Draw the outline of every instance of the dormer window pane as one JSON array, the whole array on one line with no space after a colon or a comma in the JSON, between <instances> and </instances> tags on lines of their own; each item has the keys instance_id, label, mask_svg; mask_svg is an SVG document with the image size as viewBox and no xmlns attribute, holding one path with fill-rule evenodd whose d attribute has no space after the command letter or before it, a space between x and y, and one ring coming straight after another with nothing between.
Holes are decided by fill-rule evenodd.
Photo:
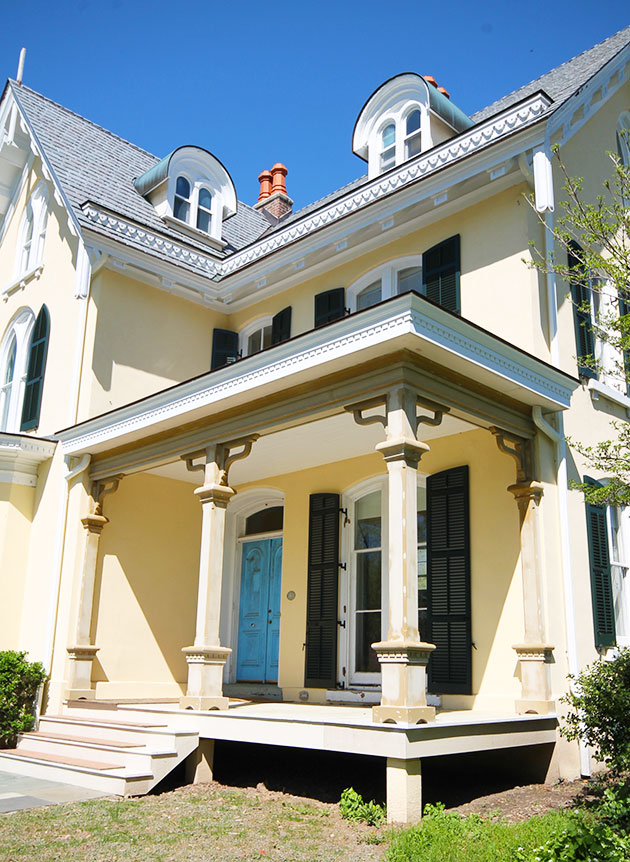
<instances>
[{"instance_id":1,"label":"dormer window pane","mask_svg":"<svg viewBox=\"0 0 630 862\"><path fill-rule=\"evenodd\" d=\"M382 290L381 281L379 280L369 285L357 294L357 310L361 310L374 305L381 301L382 295Z\"/></svg>"},{"instance_id":2,"label":"dormer window pane","mask_svg":"<svg viewBox=\"0 0 630 862\"><path fill-rule=\"evenodd\" d=\"M421 267L410 267L398 271L397 276L397 293L400 294L410 291L422 292L422 271Z\"/></svg>"},{"instance_id":3,"label":"dormer window pane","mask_svg":"<svg viewBox=\"0 0 630 862\"><path fill-rule=\"evenodd\" d=\"M389 123L383 130L381 135L382 145L382 150L380 158L380 164L381 170L386 170L394 166L396 152L395 142L396 132L394 123Z\"/></svg>"},{"instance_id":4,"label":"dormer window pane","mask_svg":"<svg viewBox=\"0 0 630 862\"><path fill-rule=\"evenodd\" d=\"M199 192L199 206L210 211L212 202L212 197L209 191L205 188L201 188Z\"/></svg>"},{"instance_id":5,"label":"dormer window pane","mask_svg":"<svg viewBox=\"0 0 630 862\"><path fill-rule=\"evenodd\" d=\"M209 211L199 208L197 214L197 228L202 231L208 233L210 227L211 215Z\"/></svg>"},{"instance_id":6,"label":"dormer window pane","mask_svg":"<svg viewBox=\"0 0 630 862\"><path fill-rule=\"evenodd\" d=\"M408 115L406 123L406 134L409 135L415 132L420 130L420 110L414 110Z\"/></svg>"},{"instance_id":7,"label":"dormer window pane","mask_svg":"<svg viewBox=\"0 0 630 862\"><path fill-rule=\"evenodd\" d=\"M201 188L199 191L197 218L197 228L207 233L210 231L211 215L212 197L209 191L205 188Z\"/></svg>"},{"instance_id":8,"label":"dormer window pane","mask_svg":"<svg viewBox=\"0 0 630 862\"><path fill-rule=\"evenodd\" d=\"M182 221L187 222L189 218L190 208L190 195L191 191L189 182L184 176L179 176L177 179L175 192L173 212L174 217Z\"/></svg>"},{"instance_id":9,"label":"dormer window pane","mask_svg":"<svg viewBox=\"0 0 630 862\"><path fill-rule=\"evenodd\" d=\"M406 122L405 153L405 158L408 159L416 155L421 152L420 111L415 109L408 116Z\"/></svg>"}]
</instances>

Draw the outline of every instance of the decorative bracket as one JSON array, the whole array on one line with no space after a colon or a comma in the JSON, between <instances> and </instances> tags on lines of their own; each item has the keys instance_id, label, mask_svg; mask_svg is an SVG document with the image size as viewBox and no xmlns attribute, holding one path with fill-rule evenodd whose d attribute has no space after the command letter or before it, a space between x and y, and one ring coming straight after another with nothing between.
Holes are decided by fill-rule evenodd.
<instances>
[{"instance_id":1,"label":"decorative bracket","mask_svg":"<svg viewBox=\"0 0 630 862\"><path fill-rule=\"evenodd\" d=\"M416 435L420 425L425 424L433 426L439 426L443 419L444 415L450 411L450 408L425 399L419 396L417 399L417 405L423 406L433 411L434 415L430 416L422 414L416 416Z\"/></svg>"},{"instance_id":2,"label":"decorative bracket","mask_svg":"<svg viewBox=\"0 0 630 862\"><path fill-rule=\"evenodd\" d=\"M373 398L344 407L345 411L352 413L355 422L360 425L367 425L381 423L385 429L387 426L387 416L380 415L364 416L362 411L377 407L384 406L387 412L387 395L380 395Z\"/></svg>"},{"instance_id":3,"label":"decorative bracket","mask_svg":"<svg viewBox=\"0 0 630 862\"><path fill-rule=\"evenodd\" d=\"M94 515L102 516L103 512L103 498L107 495L113 493L118 489L120 481L124 478L124 474L120 474L106 479L94 481L91 488L91 495L95 503L94 511Z\"/></svg>"},{"instance_id":4,"label":"decorative bracket","mask_svg":"<svg viewBox=\"0 0 630 862\"><path fill-rule=\"evenodd\" d=\"M214 461L217 467L217 484L226 487L228 486L228 475L230 467L237 461L246 458L251 452L253 444L261 435L253 434L222 443L204 450L197 451L188 455L181 456L185 463L188 471L205 471L206 463L210 460ZM195 464L195 459L204 457L204 462ZM209 454L214 448L214 458ZM243 447L238 451L232 452L239 447Z\"/></svg>"},{"instance_id":5,"label":"decorative bracket","mask_svg":"<svg viewBox=\"0 0 630 862\"><path fill-rule=\"evenodd\" d=\"M200 471L205 471L205 461L202 463L194 464L194 460L200 457L205 457L206 453L204 449L187 455L182 455L181 458L185 463L186 469L191 472Z\"/></svg>"},{"instance_id":6,"label":"decorative bracket","mask_svg":"<svg viewBox=\"0 0 630 862\"><path fill-rule=\"evenodd\" d=\"M531 479L531 455L530 457L531 444L525 439L512 435L496 426L490 426L489 430L495 437L499 450L513 458L516 463L517 484L524 483Z\"/></svg>"}]
</instances>

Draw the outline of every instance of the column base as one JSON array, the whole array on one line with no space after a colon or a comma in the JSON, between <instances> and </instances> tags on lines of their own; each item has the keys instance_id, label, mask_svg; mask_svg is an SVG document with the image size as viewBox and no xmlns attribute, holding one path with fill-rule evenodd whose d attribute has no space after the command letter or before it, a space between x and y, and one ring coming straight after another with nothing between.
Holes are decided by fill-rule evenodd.
<instances>
[{"instance_id":1,"label":"column base","mask_svg":"<svg viewBox=\"0 0 630 862\"><path fill-rule=\"evenodd\" d=\"M516 700L515 705L517 713L522 714L530 713L535 714L545 714L555 711L556 705L552 698L549 684L548 665L553 662L553 646L545 643L525 643L512 646L518 657L521 679L521 698Z\"/></svg>"},{"instance_id":2,"label":"column base","mask_svg":"<svg viewBox=\"0 0 630 862\"><path fill-rule=\"evenodd\" d=\"M382 705L372 706L372 721L379 723L399 723L422 724L431 722L435 720L436 711L434 707L430 706L406 706Z\"/></svg>"},{"instance_id":3,"label":"column base","mask_svg":"<svg viewBox=\"0 0 630 862\"><path fill-rule=\"evenodd\" d=\"M85 700L92 701L96 699L96 694L95 690L90 688L91 689L67 689L64 694L65 700Z\"/></svg>"},{"instance_id":4,"label":"column base","mask_svg":"<svg viewBox=\"0 0 630 862\"><path fill-rule=\"evenodd\" d=\"M224 696L184 696L180 699L179 704L181 709L189 709L198 711L227 710L229 705L229 698Z\"/></svg>"},{"instance_id":5,"label":"column base","mask_svg":"<svg viewBox=\"0 0 630 862\"><path fill-rule=\"evenodd\" d=\"M66 648L70 662L69 669L69 680L63 696L68 699L74 699L95 700L95 692L92 688L91 681L93 661L99 648L93 645L76 645Z\"/></svg>"}]
</instances>

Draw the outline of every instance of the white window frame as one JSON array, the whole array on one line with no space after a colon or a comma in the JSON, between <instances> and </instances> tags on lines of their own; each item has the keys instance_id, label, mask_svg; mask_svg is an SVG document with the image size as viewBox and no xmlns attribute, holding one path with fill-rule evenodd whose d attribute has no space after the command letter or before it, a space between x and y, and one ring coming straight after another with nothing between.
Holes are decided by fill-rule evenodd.
<instances>
[{"instance_id":1,"label":"white window frame","mask_svg":"<svg viewBox=\"0 0 630 862\"><path fill-rule=\"evenodd\" d=\"M0 427L0 431L10 433L18 433L20 428L22 407L28 364L28 358L32 331L35 323L35 316L31 308L24 308L17 313L5 331L0 347L0 380L4 380L6 367L13 336L16 341L16 353L13 380L9 388L0 395L0 422L4 416L6 400L8 399L8 406L6 412L6 427Z\"/></svg>"},{"instance_id":2,"label":"white window frame","mask_svg":"<svg viewBox=\"0 0 630 862\"><path fill-rule=\"evenodd\" d=\"M622 157L623 165L628 169L630 169L630 111L625 111L619 116L616 127L616 133L626 133L623 135L619 134L619 138L621 143Z\"/></svg>"},{"instance_id":3,"label":"white window frame","mask_svg":"<svg viewBox=\"0 0 630 862\"><path fill-rule=\"evenodd\" d=\"M220 226L219 197L205 178L192 175L190 171L179 170L173 178L172 187L169 191L169 201L172 218L177 222L184 224L203 235L215 238L220 238ZM175 217L175 197L182 197L176 194L176 185L179 177L186 179L190 187L188 218L185 220ZM200 208L199 201L199 194L202 188L210 193L212 202L210 211L207 207L200 207L204 211L210 213L210 223L209 230L205 231L197 227L197 215Z\"/></svg>"},{"instance_id":4,"label":"white window frame","mask_svg":"<svg viewBox=\"0 0 630 862\"><path fill-rule=\"evenodd\" d=\"M402 119L401 128L404 132L403 145L403 150L404 160L408 160L413 158L422 152L422 136L423 132L422 127L422 110L419 105L417 106L411 105L405 113ZM411 133L407 133L407 122L410 115L416 111L419 111L420 115L420 125L419 129ZM407 156L407 143L417 135L420 135L420 148L419 152L413 155Z\"/></svg>"},{"instance_id":5,"label":"white window frame","mask_svg":"<svg viewBox=\"0 0 630 862\"><path fill-rule=\"evenodd\" d=\"M44 183L40 182L35 187L26 204L19 229L14 270L15 279L19 278L32 272L40 266L42 261L49 210L48 203L48 190ZM32 231L30 240L27 238L32 225Z\"/></svg>"},{"instance_id":6,"label":"white window frame","mask_svg":"<svg viewBox=\"0 0 630 862\"><path fill-rule=\"evenodd\" d=\"M375 124L368 142L368 173L370 178L377 176L414 158L433 146L430 122L430 113L426 106L415 100L404 100L388 111L388 113L379 118L379 122ZM414 156L406 157L406 146L407 138L406 127L407 117L415 110L420 111L421 151ZM385 169L381 168L382 142L382 133L389 124L395 124L395 160L393 165Z\"/></svg>"},{"instance_id":7,"label":"white window frame","mask_svg":"<svg viewBox=\"0 0 630 862\"><path fill-rule=\"evenodd\" d=\"M346 294L346 300L351 312L357 311L357 297L364 289L377 280L381 280L381 301L388 299L396 295L397 281L397 274L401 270L413 267L422 267L422 254L394 259L378 266L363 275L348 288Z\"/></svg>"},{"instance_id":8,"label":"white window frame","mask_svg":"<svg viewBox=\"0 0 630 862\"><path fill-rule=\"evenodd\" d=\"M248 340L254 333L267 327L272 325L273 315L265 315L252 321L239 331L239 352L243 358L248 355Z\"/></svg>"},{"instance_id":9,"label":"white window frame","mask_svg":"<svg viewBox=\"0 0 630 862\"><path fill-rule=\"evenodd\" d=\"M630 645L630 507L621 507L606 506L606 512L608 535L610 572L613 601L613 606L621 605L623 617L626 624L626 630L624 634L619 633L617 621L617 616L615 612L616 641L618 647L626 647ZM613 515L613 508L617 513L617 522L620 528L616 531L617 547L619 554L619 558L615 560L615 543L613 539L614 528ZM617 588L621 583L621 595Z\"/></svg>"}]
</instances>

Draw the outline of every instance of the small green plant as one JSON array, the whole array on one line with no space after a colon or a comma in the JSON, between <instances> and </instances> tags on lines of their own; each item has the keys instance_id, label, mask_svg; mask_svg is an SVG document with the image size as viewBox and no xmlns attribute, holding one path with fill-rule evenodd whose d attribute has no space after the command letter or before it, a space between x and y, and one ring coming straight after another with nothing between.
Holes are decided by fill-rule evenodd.
<instances>
[{"instance_id":1,"label":"small green plant","mask_svg":"<svg viewBox=\"0 0 630 862\"><path fill-rule=\"evenodd\" d=\"M339 805L341 817L353 822L365 822L370 825L379 826L385 821L385 812L384 807L373 801L365 802L360 794L352 788L347 788L342 792Z\"/></svg>"},{"instance_id":2,"label":"small green plant","mask_svg":"<svg viewBox=\"0 0 630 862\"><path fill-rule=\"evenodd\" d=\"M625 648L611 661L598 660L574 677L570 677L575 683L574 690L563 697L562 701L571 708L560 731L567 739L574 740L582 737L588 745L592 746L598 759L606 764L616 773L630 768L630 685L630 648Z\"/></svg>"},{"instance_id":3,"label":"small green plant","mask_svg":"<svg viewBox=\"0 0 630 862\"><path fill-rule=\"evenodd\" d=\"M14 747L18 733L30 730L34 723L34 706L38 688L48 678L41 663L27 661L25 652L7 651L0 651L0 748Z\"/></svg>"},{"instance_id":4,"label":"small green plant","mask_svg":"<svg viewBox=\"0 0 630 862\"><path fill-rule=\"evenodd\" d=\"M519 849L515 857L515 862L627 862L630 858L630 841L627 836L620 835L603 822L576 812L571 812L567 817L566 827L555 834L542 845L528 852Z\"/></svg>"}]
</instances>

